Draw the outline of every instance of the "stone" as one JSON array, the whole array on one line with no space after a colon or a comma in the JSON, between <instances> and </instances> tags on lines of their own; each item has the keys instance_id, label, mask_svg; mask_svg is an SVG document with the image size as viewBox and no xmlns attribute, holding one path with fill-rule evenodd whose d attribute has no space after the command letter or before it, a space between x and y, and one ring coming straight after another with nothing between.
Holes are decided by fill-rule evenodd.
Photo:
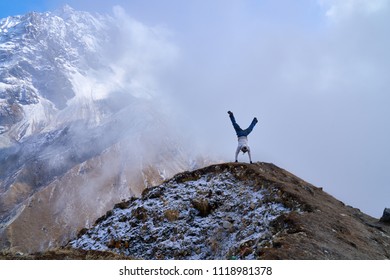
<instances>
[{"instance_id":1,"label":"stone","mask_svg":"<svg viewBox=\"0 0 390 280\"><path fill-rule=\"evenodd\" d=\"M385 208L383 212L383 214L379 221L382 222L386 223L390 223L390 208Z\"/></svg>"},{"instance_id":2,"label":"stone","mask_svg":"<svg viewBox=\"0 0 390 280\"><path fill-rule=\"evenodd\" d=\"M179 216L179 214L180 214L178 210L174 209L169 209L164 212L164 215L167 220L171 222L178 220Z\"/></svg>"},{"instance_id":3,"label":"stone","mask_svg":"<svg viewBox=\"0 0 390 280\"><path fill-rule=\"evenodd\" d=\"M132 211L132 216L133 216L137 219L142 221L146 221L148 218L147 210L143 207L142 206L137 208Z\"/></svg>"},{"instance_id":4,"label":"stone","mask_svg":"<svg viewBox=\"0 0 390 280\"><path fill-rule=\"evenodd\" d=\"M208 200L206 199L194 199L193 201L192 199L192 204L196 210L197 209L199 211L199 215L202 217L205 217L209 215L210 214L212 210Z\"/></svg>"},{"instance_id":5,"label":"stone","mask_svg":"<svg viewBox=\"0 0 390 280\"><path fill-rule=\"evenodd\" d=\"M227 221L223 221L223 227L227 230L231 230L233 228L233 224L231 222Z\"/></svg>"}]
</instances>

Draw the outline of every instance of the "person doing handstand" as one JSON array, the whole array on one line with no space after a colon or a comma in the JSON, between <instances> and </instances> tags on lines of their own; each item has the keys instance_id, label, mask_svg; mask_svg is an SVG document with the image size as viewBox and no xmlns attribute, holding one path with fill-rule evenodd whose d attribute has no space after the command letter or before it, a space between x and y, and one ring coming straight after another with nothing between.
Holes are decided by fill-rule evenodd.
<instances>
[{"instance_id":1,"label":"person doing handstand","mask_svg":"<svg viewBox=\"0 0 390 280\"><path fill-rule=\"evenodd\" d=\"M252 163L251 154L250 149L248 145L248 139L247 137L251 132L258 121L256 117L253 119L249 127L244 130L238 125L232 112L228 111L229 116L234 128L238 138L238 146L236 150L235 157L235 162L238 162L238 155L241 150L244 154L247 152L249 157L250 163Z\"/></svg>"}]
</instances>

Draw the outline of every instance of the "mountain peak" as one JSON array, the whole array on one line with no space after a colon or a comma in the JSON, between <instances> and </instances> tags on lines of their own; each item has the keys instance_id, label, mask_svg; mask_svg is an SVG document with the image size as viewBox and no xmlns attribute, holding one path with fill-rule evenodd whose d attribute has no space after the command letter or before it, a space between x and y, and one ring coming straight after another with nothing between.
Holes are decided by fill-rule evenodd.
<instances>
[{"instance_id":1,"label":"mountain peak","mask_svg":"<svg viewBox=\"0 0 390 280\"><path fill-rule=\"evenodd\" d=\"M60 10L61 12L66 13L74 13L75 11L76 10L72 8L69 4L66 4L62 6Z\"/></svg>"},{"instance_id":2,"label":"mountain peak","mask_svg":"<svg viewBox=\"0 0 390 280\"><path fill-rule=\"evenodd\" d=\"M381 259L390 257L390 227L337 200L325 192L275 165L266 163L246 164L227 163L214 165L194 171L181 173L159 186L145 190L141 198L129 200L118 204L104 216L96 221L94 227L82 230L77 238L69 244L74 248L115 252L124 256L146 259Z\"/></svg>"}]
</instances>

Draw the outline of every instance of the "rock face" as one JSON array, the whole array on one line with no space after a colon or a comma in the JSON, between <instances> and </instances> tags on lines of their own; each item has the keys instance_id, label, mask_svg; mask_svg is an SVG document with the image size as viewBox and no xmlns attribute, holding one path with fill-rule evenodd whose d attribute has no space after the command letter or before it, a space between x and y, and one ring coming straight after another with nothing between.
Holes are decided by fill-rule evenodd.
<instances>
[{"instance_id":1,"label":"rock face","mask_svg":"<svg viewBox=\"0 0 390 280\"><path fill-rule=\"evenodd\" d=\"M386 223L390 223L390 208L385 208L382 216L380 219L380 221Z\"/></svg>"},{"instance_id":2,"label":"rock face","mask_svg":"<svg viewBox=\"0 0 390 280\"><path fill-rule=\"evenodd\" d=\"M82 230L76 239L68 245L78 249L109 251L129 257L148 259L388 259L390 255L390 226L380 222L354 208L345 205L322 190L271 164L264 163L248 164L233 164L214 165L194 171L179 174L159 186L146 189L140 198L135 198L118 204L104 216L97 220L92 228Z\"/></svg>"}]
</instances>

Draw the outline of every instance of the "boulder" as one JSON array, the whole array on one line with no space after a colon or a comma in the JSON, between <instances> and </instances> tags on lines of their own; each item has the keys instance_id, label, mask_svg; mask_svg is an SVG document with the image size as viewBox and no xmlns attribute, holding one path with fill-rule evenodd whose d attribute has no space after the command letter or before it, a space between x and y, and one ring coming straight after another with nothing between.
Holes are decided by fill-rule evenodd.
<instances>
[{"instance_id":1,"label":"boulder","mask_svg":"<svg viewBox=\"0 0 390 280\"><path fill-rule=\"evenodd\" d=\"M380 222L389 223L390 223L390 208L385 208L382 216L380 219Z\"/></svg>"},{"instance_id":2,"label":"boulder","mask_svg":"<svg viewBox=\"0 0 390 280\"><path fill-rule=\"evenodd\" d=\"M199 211L199 215L202 217L206 217L207 216L211 213L212 209L208 200L203 198L198 199L197 197L196 199L192 200L192 204L196 210L197 209Z\"/></svg>"}]
</instances>

